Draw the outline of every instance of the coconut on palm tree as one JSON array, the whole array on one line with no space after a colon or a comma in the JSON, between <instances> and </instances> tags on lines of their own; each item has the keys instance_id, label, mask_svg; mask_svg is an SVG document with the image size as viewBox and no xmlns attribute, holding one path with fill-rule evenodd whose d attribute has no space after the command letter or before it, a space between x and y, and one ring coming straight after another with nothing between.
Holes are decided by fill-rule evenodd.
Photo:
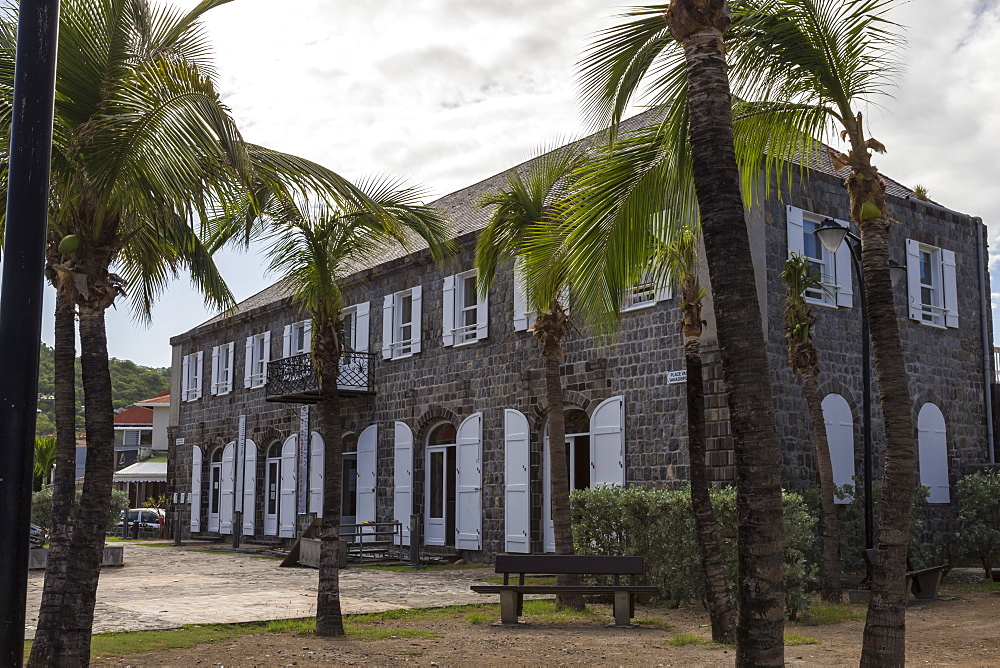
<instances>
[{"instance_id":1,"label":"coconut on palm tree","mask_svg":"<svg viewBox=\"0 0 1000 668\"><path fill-rule=\"evenodd\" d=\"M784 312L786 341L793 373L801 379L812 426L814 449L820 486L822 555L820 567L821 593L824 600L837 603L843 602L838 549L839 545L832 460L829 448L818 382L819 366L819 352L812 335L812 327L816 319L806 298L807 291L825 290L822 280L807 256L793 255L787 259L782 276L787 289Z\"/></svg>"},{"instance_id":2,"label":"coconut on palm tree","mask_svg":"<svg viewBox=\"0 0 1000 668\"><path fill-rule=\"evenodd\" d=\"M370 259L397 245L410 246L418 239L426 242L434 258L440 260L450 252L449 234L442 213L420 204L422 194L418 189L400 187L394 182L382 180L359 184L376 207L337 208L328 204L303 202L294 205L278 199L268 202L264 209L261 222L267 226L267 255L270 261L270 271L280 276L290 288L292 301L312 320L311 360L319 382L320 398L318 406L325 447L320 566L317 600L316 633L321 636L338 636L344 633L340 601L338 549L340 530L343 454L343 433L338 382L342 360L352 352L345 336L343 287L345 279Z\"/></svg>"},{"instance_id":3,"label":"coconut on palm tree","mask_svg":"<svg viewBox=\"0 0 1000 668\"><path fill-rule=\"evenodd\" d=\"M544 366L547 434L550 477L549 488L556 554L574 554L574 548L569 499L569 472L565 450L565 420L560 366L564 355L564 342L574 328L566 303L567 287L561 263L550 254L551 247L559 248L560 238L554 233L560 223L560 210L572 187L574 173L584 164L585 157L577 150L567 148L548 152L529 163L525 170L508 172L501 190L483 195L478 204L482 207L492 209L489 222L477 239L475 264L478 272L478 288L481 294L487 294L501 266L508 264L515 266L515 281L524 292L527 310L536 315L531 330L539 344ZM583 600L581 595L558 594L557 606L583 609ZM578 575L564 574L557 576L557 583L565 587L579 583Z\"/></svg>"}]
</instances>

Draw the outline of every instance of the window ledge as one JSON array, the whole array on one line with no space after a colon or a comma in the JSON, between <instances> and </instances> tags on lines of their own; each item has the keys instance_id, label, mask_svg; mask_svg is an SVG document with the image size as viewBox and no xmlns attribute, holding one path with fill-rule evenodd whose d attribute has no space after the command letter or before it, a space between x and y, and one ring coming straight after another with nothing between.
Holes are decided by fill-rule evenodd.
<instances>
[{"instance_id":1,"label":"window ledge","mask_svg":"<svg viewBox=\"0 0 1000 668\"><path fill-rule=\"evenodd\" d=\"M948 329L947 325L943 323L939 324L922 320L913 320L921 325L937 329L945 330Z\"/></svg>"},{"instance_id":2,"label":"window ledge","mask_svg":"<svg viewBox=\"0 0 1000 668\"><path fill-rule=\"evenodd\" d=\"M660 301L652 301L654 302L645 303L634 305L620 309L621 313L625 313L645 310L653 307L657 305Z\"/></svg>"},{"instance_id":3,"label":"window ledge","mask_svg":"<svg viewBox=\"0 0 1000 668\"><path fill-rule=\"evenodd\" d=\"M808 297L805 297L805 302L811 305L830 309L835 310L839 309L840 307L835 301L831 303L826 301Z\"/></svg>"},{"instance_id":4,"label":"window ledge","mask_svg":"<svg viewBox=\"0 0 1000 668\"><path fill-rule=\"evenodd\" d=\"M395 355L389 358L388 357L388 361L393 361L407 359L413 357L414 353L413 352L405 354L399 355Z\"/></svg>"},{"instance_id":5,"label":"window ledge","mask_svg":"<svg viewBox=\"0 0 1000 668\"><path fill-rule=\"evenodd\" d=\"M464 347L478 343L482 340L477 338L459 343L454 343L449 347Z\"/></svg>"}]
</instances>

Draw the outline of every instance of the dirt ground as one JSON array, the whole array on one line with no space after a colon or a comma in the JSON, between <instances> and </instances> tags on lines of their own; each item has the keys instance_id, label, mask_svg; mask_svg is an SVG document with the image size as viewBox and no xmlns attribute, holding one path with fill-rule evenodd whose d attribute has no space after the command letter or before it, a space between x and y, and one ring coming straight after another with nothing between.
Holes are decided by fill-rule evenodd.
<instances>
[{"instance_id":1,"label":"dirt ground","mask_svg":"<svg viewBox=\"0 0 1000 668\"><path fill-rule=\"evenodd\" d=\"M462 666L510 664L514 665L725 666L734 664L733 648L708 644L674 645L670 642L685 633L708 639L707 617L701 609L636 608L636 619L645 621L646 625L628 630L605 626L611 622L610 606L591 605L607 614L590 620L555 625L525 624L515 629L487 623L472 624L462 613L423 620L379 622L382 628L424 629L438 635L432 638L392 637L383 640L321 639L309 634L273 634L244 636L223 642L119 657L102 657L94 663L115 666L286 666L353 665ZM957 599L915 602L907 614L907 665L966 666L1000 665L1000 592L951 592L944 588L941 596L958 595ZM785 632L815 638L819 643L786 646L786 665L834 666L858 664L864 622L850 621L818 626L788 624ZM659 619L665 628L654 627L648 619Z\"/></svg>"}]
</instances>

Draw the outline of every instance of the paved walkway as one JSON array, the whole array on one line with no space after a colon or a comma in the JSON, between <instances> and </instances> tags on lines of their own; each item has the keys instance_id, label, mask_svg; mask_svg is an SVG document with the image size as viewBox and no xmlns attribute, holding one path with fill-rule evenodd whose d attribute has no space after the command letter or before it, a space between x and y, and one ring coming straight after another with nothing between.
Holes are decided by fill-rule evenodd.
<instances>
[{"instance_id":1,"label":"paved walkway","mask_svg":"<svg viewBox=\"0 0 1000 668\"><path fill-rule=\"evenodd\" d=\"M180 547L164 544L159 546L126 543L123 568L106 568L102 571L97 596L94 632L173 628L187 623L230 623L314 616L318 571L310 568L279 568L280 560L251 554L198 551L190 546ZM340 574L343 613L366 613L398 608L432 607L483 602L486 598L469 590L474 578L489 574L490 570L474 569L404 573L349 567ZM43 583L43 571L31 571L29 575L27 637L33 638Z\"/></svg>"}]
</instances>

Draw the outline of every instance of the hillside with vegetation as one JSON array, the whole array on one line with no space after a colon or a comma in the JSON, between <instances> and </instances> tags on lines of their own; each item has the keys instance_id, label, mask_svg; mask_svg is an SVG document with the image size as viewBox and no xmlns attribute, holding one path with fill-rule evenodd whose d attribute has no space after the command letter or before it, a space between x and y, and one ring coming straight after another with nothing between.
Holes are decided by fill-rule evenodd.
<instances>
[{"instance_id":1,"label":"hillside with vegetation","mask_svg":"<svg viewBox=\"0 0 1000 668\"><path fill-rule=\"evenodd\" d=\"M113 394L113 404L116 409L128 407L137 401L144 400L168 391L169 387L169 368L153 368L139 365L131 361L111 358L110 366ZM54 434L54 383L53 374L54 362L53 349L42 342L41 347L39 374L39 412L36 425L36 435L41 436ZM83 429L83 395L80 360L78 357L75 362L77 407L77 429Z\"/></svg>"}]
</instances>

